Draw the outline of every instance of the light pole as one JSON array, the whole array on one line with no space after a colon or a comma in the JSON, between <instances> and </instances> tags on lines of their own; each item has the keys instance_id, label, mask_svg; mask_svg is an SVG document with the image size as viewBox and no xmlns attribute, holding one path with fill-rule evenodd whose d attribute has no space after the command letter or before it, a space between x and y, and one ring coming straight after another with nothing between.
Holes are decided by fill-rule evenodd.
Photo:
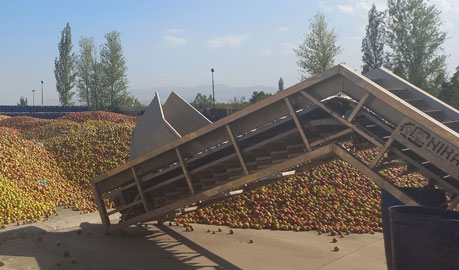
<instances>
[{"instance_id":1,"label":"light pole","mask_svg":"<svg viewBox=\"0 0 459 270\"><path fill-rule=\"evenodd\" d=\"M34 96L35 90L32 90L33 96L33 107L34 105Z\"/></svg>"},{"instance_id":2,"label":"light pole","mask_svg":"<svg viewBox=\"0 0 459 270\"><path fill-rule=\"evenodd\" d=\"M212 78L212 83L213 99L213 106L215 109L215 98L214 83L214 75L213 77L214 70L215 69L211 68Z\"/></svg>"},{"instance_id":3,"label":"light pole","mask_svg":"<svg viewBox=\"0 0 459 270\"><path fill-rule=\"evenodd\" d=\"M41 104L43 107L43 80L41 80Z\"/></svg>"}]
</instances>

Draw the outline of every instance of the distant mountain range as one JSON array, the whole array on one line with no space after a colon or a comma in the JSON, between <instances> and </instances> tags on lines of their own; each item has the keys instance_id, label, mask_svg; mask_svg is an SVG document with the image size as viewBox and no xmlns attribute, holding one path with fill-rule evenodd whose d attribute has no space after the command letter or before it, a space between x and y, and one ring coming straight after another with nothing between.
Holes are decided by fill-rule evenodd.
<instances>
[{"instance_id":1,"label":"distant mountain range","mask_svg":"<svg viewBox=\"0 0 459 270\"><path fill-rule=\"evenodd\" d=\"M164 103L169 95L170 92L174 91L187 101L192 103L197 93L201 93L205 95L212 95L212 85L197 85L199 86L186 87L163 87L143 89L129 89L130 94L137 98L141 103L149 105L156 92L158 92L162 103ZM217 84L215 87L215 96L217 102L227 102L235 97L240 98L244 96L248 101L254 91L263 91L267 93L277 93L277 87L261 86L237 87L233 87L222 84Z\"/></svg>"}]
</instances>

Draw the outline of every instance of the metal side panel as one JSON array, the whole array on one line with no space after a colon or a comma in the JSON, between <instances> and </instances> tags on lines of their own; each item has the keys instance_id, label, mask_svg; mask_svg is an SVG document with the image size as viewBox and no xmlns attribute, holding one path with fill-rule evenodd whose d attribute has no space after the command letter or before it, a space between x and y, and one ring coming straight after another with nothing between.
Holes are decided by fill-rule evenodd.
<instances>
[{"instance_id":1,"label":"metal side panel","mask_svg":"<svg viewBox=\"0 0 459 270\"><path fill-rule=\"evenodd\" d=\"M132 133L130 159L134 159L175 140L180 137L180 134L171 127L169 123L165 120L163 112L158 93L157 93L147 109L137 123Z\"/></svg>"},{"instance_id":2,"label":"metal side panel","mask_svg":"<svg viewBox=\"0 0 459 270\"><path fill-rule=\"evenodd\" d=\"M203 127L212 123L209 119L208 119L176 93L175 92L171 92L168 98L163 106L163 110L166 121L182 136L183 136Z\"/></svg>"}]
</instances>

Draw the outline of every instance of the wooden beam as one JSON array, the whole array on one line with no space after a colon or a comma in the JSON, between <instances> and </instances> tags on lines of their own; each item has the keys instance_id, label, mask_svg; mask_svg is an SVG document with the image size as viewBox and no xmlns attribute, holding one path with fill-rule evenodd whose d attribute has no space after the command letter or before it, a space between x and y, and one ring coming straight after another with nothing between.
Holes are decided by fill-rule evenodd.
<instances>
[{"instance_id":1,"label":"wooden beam","mask_svg":"<svg viewBox=\"0 0 459 270\"><path fill-rule=\"evenodd\" d=\"M381 147L376 157L374 158L369 166L369 167L373 169L376 165L381 159L387 151L393 142L394 140L391 136L386 142L382 148Z\"/></svg>"},{"instance_id":2,"label":"wooden beam","mask_svg":"<svg viewBox=\"0 0 459 270\"><path fill-rule=\"evenodd\" d=\"M288 97L287 97L285 98L284 99L286 104L289 110L290 114L293 119L298 130L305 145L307 149L307 151L312 151L312 149L308 140L301 125L294 109L290 102Z\"/></svg>"},{"instance_id":3,"label":"wooden beam","mask_svg":"<svg viewBox=\"0 0 459 270\"><path fill-rule=\"evenodd\" d=\"M131 167L131 171L132 175L133 176L137 186L138 192L140 196L141 200L145 210L146 213L147 211L148 213L149 209L145 196L143 192L143 189L135 171L134 167Z\"/></svg>"},{"instance_id":4,"label":"wooden beam","mask_svg":"<svg viewBox=\"0 0 459 270\"><path fill-rule=\"evenodd\" d=\"M242 167L245 174L249 176L249 172L238 145L233 133L229 125L226 125L226 128L231 141L235 150Z\"/></svg>"},{"instance_id":5,"label":"wooden beam","mask_svg":"<svg viewBox=\"0 0 459 270\"><path fill-rule=\"evenodd\" d=\"M352 122L353 119L364 104L368 98L370 94L368 91L360 100L356 107L354 109L349 116L348 115L347 121Z\"/></svg>"},{"instance_id":6,"label":"wooden beam","mask_svg":"<svg viewBox=\"0 0 459 270\"><path fill-rule=\"evenodd\" d=\"M195 194L194 188L193 188L190 176L186 167L182 156L177 146L175 149L175 150L180 164L182 168L182 170L184 174L186 181L190 190L193 195Z\"/></svg>"},{"instance_id":7,"label":"wooden beam","mask_svg":"<svg viewBox=\"0 0 459 270\"><path fill-rule=\"evenodd\" d=\"M104 226L105 232L109 232L110 224L111 226L110 222L105 205L105 204L102 198L102 195L99 190L96 184L93 183L91 186L92 186L93 191L95 198L95 200L99 210L99 214L101 218L102 222Z\"/></svg>"},{"instance_id":8,"label":"wooden beam","mask_svg":"<svg viewBox=\"0 0 459 270\"><path fill-rule=\"evenodd\" d=\"M365 175L379 186L388 192L393 196L405 204L415 206L419 206L419 203L414 200L410 197L401 191L401 190L378 173L374 171L361 161L356 158L350 153L338 145L334 145L334 151L336 155L350 164L355 168Z\"/></svg>"},{"instance_id":9,"label":"wooden beam","mask_svg":"<svg viewBox=\"0 0 459 270\"><path fill-rule=\"evenodd\" d=\"M305 91L301 91L300 93L307 98L312 101L325 111L347 126L351 128L357 133L375 145L379 147L382 147L382 145L379 141L372 137L367 134L339 115L337 114L315 98Z\"/></svg>"}]
</instances>

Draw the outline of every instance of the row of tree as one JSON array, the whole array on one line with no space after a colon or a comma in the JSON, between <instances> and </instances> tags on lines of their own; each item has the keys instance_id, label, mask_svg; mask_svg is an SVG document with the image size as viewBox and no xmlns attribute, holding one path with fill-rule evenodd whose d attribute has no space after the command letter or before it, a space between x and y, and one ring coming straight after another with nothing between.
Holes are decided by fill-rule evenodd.
<instances>
[{"instance_id":1,"label":"row of tree","mask_svg":"<svg viewBox=\"0 0 459 270\"><path fill-rule=\"evenodd\" d=\"M61 39L58 45L59 56L55 60L55 69L56 87L61 105L72 105L74 93L78 93L78 100L92 109L97 110L119 110L136 108L141 106L140 102L128 94L127 90L128 82L126 74L127 68L122 49L119 32L113 31L105 34L105 43L101 45L98 53L93 38L81 37L79 44L79 50L78 55L72 52L72 43L71 28L68 22L61 34ZM72 90L76 85L76 92Z\"/></svg>"},{"instance_id":2,"label":"row of tree","mask_svg":"<svg viewBox=\"0 0 459 270\"><path fill-rule=\"evenodd\" d=\"M429 4L426 0L388 0L386 11L378 11L375 5L369 10L365 36L361 47L364 72L383 66L393 70L398 75L406 79L415 85L444 100L459 109L459 65L456 72L448 81L446 73L446 56L443 50L443 45L447 37L446 33L441 30L442 22L440 18L440 12L433 4ZM337 44L337 34L335 30L328 27L325 15L318 13L310 22L310 32L306 36L299 48L294 50L298 58L298 64L303 79L310 76L321 72L333 66L337 55L341 52L341 48Z\"/></svg>"},{"instance_id":3,"label":"row of tree","mask_svg":"<svg viewBox=\"0 0 459 270\"><path fill-rule=\"evenodd\" d=\"M240 97L235 97L231 100L226 103L218 103L214 104L212 95L206 95L198 92L194 100L191 104L194 107L199 110L205 110L211 108L229 108L235 110L239 110L250 105L262 100L272 95L273 94L262 91L254 91L248 101L246 99L244 96Z\"/></svg>"}]
</instances>

